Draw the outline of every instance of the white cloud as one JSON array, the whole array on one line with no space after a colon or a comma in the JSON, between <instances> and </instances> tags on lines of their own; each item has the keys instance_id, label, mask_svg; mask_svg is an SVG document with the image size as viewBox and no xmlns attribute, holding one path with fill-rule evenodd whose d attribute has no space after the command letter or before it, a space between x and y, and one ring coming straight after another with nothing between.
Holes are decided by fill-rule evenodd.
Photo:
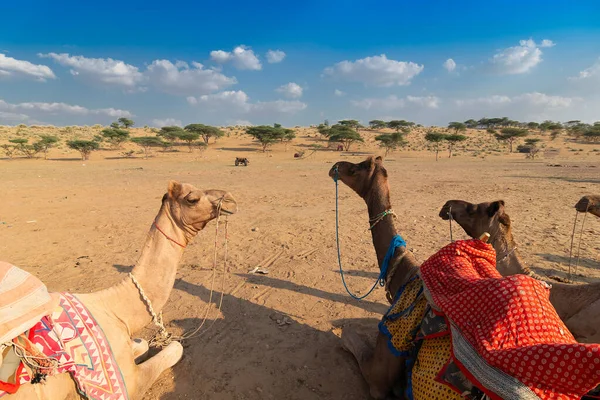
<instances>
[{"instance_id":1,"label":"white cloud","mask_svg":"<svg viewBox=\"0 0 600 400\"><path fill-rule=\"evenodd\" d=\"M426 96L422 97L414 96L408 96L405 98L399 98L395 95L391 95L384 98L369 98L358 101L352 101L351 103L356 107L368 110L374 109L380 111L389 111L401 109L413 105L419 106L421 108L426 108L435 109L439 107L440 99L435 96Z\"/></svg>"},{"instance_id":2,"label":"white cloud","mask_svg":"<svg viewBox=\"0 0 600 400\"><path fill-rule=\"evenodd\" d=\"M31 119L28 115L20 113L16 113L0 111L0 124L10 124L23 123L27 122Z\"/></svg>"},{"instance_id":3,"label":"white cloud","mask_svg":"<svg viewBox=\"0 0 600 400\"><path fill-rule=\"evenodd\" d=\"M52 58L61 65L71 68L70 73L74 76L95 83L109 84L123 87L129 92L147 90L146 84L160 91L175 95L198 95L215 92L237 83L236 78L223 75L220 71L213 69L205 69L203 65L196 62L188 63L181 61L172 62L168 60L155 60L142 72L135 66L127 64L120 60L96 58L89 58L82 56L72 56L67 54L48 53L50 54L39 54L40 57Z\"/></svg>"},{"instance_id":4,"label":"white cloud","mask_svg":"<svg viewBox=\"0 0 600 400\"><path fill-rule=\"evenodd\" d=\"M63 114L84 116L89 115L99 115L113 117L133 117L133 114L129 111L111 108L95 109L90 109L76 105L71 105L64 103L55 102L51 103L43 102L28 102L12 104L0 99L0 111L37 113L50 114Z\"/></svg>"},{"instance_id":5,"label":"white cloud","mask_svg":"<svg viewBox=\"0 0 600 400\"><path fill-rule=\"evenodd\" d=\"M567 78L573 81L587 81L595 78L600 80L600 57L593 65L579 72L578 76L572 77Z\"/></svg>"},{"instance_id":6,"label":"white cloud","mask_svg":"<svg viewBox=\"0 0 600 400\"><path fill-rule=\"evenodd\" d=\"M48 66L42 65L37 65L30 62L9 57L4 54L0 53L0 77L11 77L13 76L31 78L44 83L48 79L55 79L56 77L53 71Z\"/></svg>"},{"instance_id":7,"label":"white cloud","mask_svg":"<svg viewBox=\"0 0 600 400\"><path fill-rule=\"evenodd\" d=\"M144 81L144 77L137 67L127 64L122 61L109 58L89 58L82 56L72 56L67 53L50 53L37 55L43 58L50 58L61 65L67 67L71 68L70 72L73 76L77 76L95 82L99 82L107 84L123 86L131 89Z\"/></svg>"},{"instance_id":8,"label":"white cloud","mask_svg":"<svg viewBox=\"0 0 600 400\"><path fill-rule=\"evenodd\" d=\"M443 67L449 72L453 72L456 68L456 64L454 60L452 58L448 58L443 64Z\"/></svg>"},{"instance_id":9,"label":"white cloud","mask_svg":"<svg viewBox=\"0 0 600 400\"><path fill-rule=\"evenodd\" d=\"M520 74L528 72L542 61L542 50L539 48L545 48L555 46L551 40L545 39L538 45L531 39L520 41L518 46L510 47L501 51L493 56L489 61L489 67L491 71L500 74Z\"/></svg>"},{"instance_id":10,"label":"white cloud","mask_svg":"<svg viewBox=\"0 0 600 400\"><path fill-rule=\"evenodd\" d=\"M411 95L407 96L407 101L410 103L418 105L422 107L435 109L439 107L440 100L438 97L434 96L409 96Z\"/></svg>"},{"instance_id":11,"label":"white cloud","mask_svg":"<svg viewBox=\"0 0 600 400\"><path fill-rule=\"evenodd\" d=\"M384 53L383 55L379 56L368 57L354 61L343 61L325 69L323 74L342 80L364 83L367 86L379 86L388 87L396 85L409 85L412 79L423 71L424 66L411 62L398 61L388 59Z\"/></svg>"},{"instance_id":12,"label":"white cloud","mask_svg":"<svg viewBox=\"0 0 600 400\"><path fill-rule=\"evenodd\" d=\"M218 63L232 62L235 68L242 70L261 70L262 66L260 61L253 51L248 46L240 45L231 52L220 50L211 51L210 55L212 60Z\"/></svg>"},{"instance_id":13,"label":"white cloud","mask_svg":"<svg viewBox=\"0 0 600 400\"><path fill-rule=\"evenodd\" d=\"M177 119L171 118L168 118L164 119L154 119L150 122L156 127L161 128L165 126L182 126L182 121Z\"/></svg>"},{"instance_id":14,"label":"white cloud","mask_svg":"<svg viewBox=\"0 0 600 400\"><path fill-rule=\"evenodd\" d=\"M545 48L552 47L556 45L552 40L545 39L544 38L540 44L540 47Z\"/></svg>"},{"instance_id":15,"label":"white cloud","mask_svg":"<svg viewBox=\"0 0 600 400\"><path fill-rule=\"evenodd\" d=\"M192 68L186 63L181 61L174 64L168 60L155 60L152 64L148 66L146 73L150 84L163 92L175 95L194 95L210 93L220 90L237 83L236 77L228 77L213 69L205 69L203 65L196 62L192 62Z\"/></svg>"},{"instance_id":16,"label":"white cloud","mask_svg":"<svg viewBox=\"0 0 600 400\"><path fill-rule=\"evenodd\" d=\"M568 97L549 95L537 92L527 93L511 97L500 95L495 95L471 99L456 100L455 104L460 107L486 106L499 107L512 105L513 106L535 108L568 108L582 99L575 97Z\"/></svg>"},{"instance_id":17,"label":"white cloud","mask_svg":"<svg viewBox=\"0 0 600 400\"><path fill-rule=\"evenodd\" d=\"M286 53L280 50L269 50L266 54L267 62L270 63L278 63L282 61L286 57Z\"/></svg>"},{"instance_id":18,"label":"white cloud","mask_svg":"<svg viewBox=\"0 0 600 400\"><path fill-rule=\"evenodd\" d=\"M253 126L254 124L247 120L228 120L227 122L227 126Z\"/></svg>"},{"instance_id":19,"label":"white cloud","mask_svg":"<svg viewBox=\"0 0 600 400\"><path fill-rule=\"evenodd\" d=\"M303 92L303 88L297 84L292 82L286 84L279 87L276 91L283 94L285 96L289 98L299 98L302 96Z\"/></svg>"},{"instance_id":20,"label":"white cloud","mask_svg":"<svg viewBox=\"0 0 600 400\"><path fill-rule=\"evenodd\" d=\"M346 93L338 89L335 89L334 91L334 95L338 97L343 97Z\"/></svg>"},{"instance_id":21,"label":"white cloud","mask_svg":"<svg viewBox=\"0 0 600 400\"><path fill-rule=\"evenodd\" d=\"M214 111L219 110L226 111L229 113L251 114L262 113L270 113L293 114L308 108L306 104L297 100L290 101L286 100L279 100L267 102L261 102L251 103L248 95L242 91L227 91L223 92L201 96L197 98L187 98L189 104L201 106L202 108Z\"/></svg>"}]
</instances>

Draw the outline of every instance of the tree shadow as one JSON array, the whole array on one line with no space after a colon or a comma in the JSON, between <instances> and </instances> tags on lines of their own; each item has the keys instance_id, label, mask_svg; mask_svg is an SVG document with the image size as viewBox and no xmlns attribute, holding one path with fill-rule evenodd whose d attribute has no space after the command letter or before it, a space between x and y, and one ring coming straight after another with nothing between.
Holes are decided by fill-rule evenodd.
<instances>
[{"instance_id":1,"label":"tree shadow","mask_svg":"<svg viewBox=\"0 0 600 400\"><path fill-rule=\"evenodd\" d=\"M368 398L368 389L352 356L341 348L340 340L333 330L323 331L302 323L273 309L225 293L222 310L222 317L211 327L213 321L209 319L201 331L202 335L184 341L184 357L170 372L171 376L161 378L146 395L146 398L158 398L162 400L189 399L245 399L249 400L276 399L309 400L342 398L351 400ZM204 286L177 279L173 288L208 302L212 290ZM202 323L203 318L181 318L170 321L170 325L176 325L186 330L193 330ZM171 380L173 384L172 392L159 394L163 385L171 386ZM213 299L220 298L221 293L214 291ZM337 320L340 327L350 321ZM279 323L285 317L290 323ZM377 329L374 321L371 329Z\"/></svg>"},{"instance_id":2,"label":"tree shadow","mask_svg":"<svg viewBox=\"0 0 600 400\"><path fill-rule=\"evenodd\" d=\"M70 162L79 161L84 162L90 160L82 160L80 156L79 158L50 158L46 161L66 161Z\"/></svg>"},{"instance_id":3,"label":"tree shadow","mask_svg":"<svg viewBox=\"0 0 600 400\"><path fill-rule=\"evenodd\" d=\"M292 282L287 281L262 275L240 274L239 273L234 275L236 275L247 280L248 283L259 284L275 288L293 291L298 293L305 294L327 300L345 304L352 304L367 311L375 313L384 314L387 310L388 306L380 303L363 300L357 302L348 296L344 294L331 293L318 289L296 284Z\"/></svg>"},{"instance_id":4,"label":"tree shadow","mask_svg":"<svg viewBox=\"0 0 600 400\"><path fill-rule=\"evenodd\" d=\"M223 148L219 148L219 150L227 151L244 152L257 152L261 149L250 147L221 147Z\"/></svg>"}]
</instances>

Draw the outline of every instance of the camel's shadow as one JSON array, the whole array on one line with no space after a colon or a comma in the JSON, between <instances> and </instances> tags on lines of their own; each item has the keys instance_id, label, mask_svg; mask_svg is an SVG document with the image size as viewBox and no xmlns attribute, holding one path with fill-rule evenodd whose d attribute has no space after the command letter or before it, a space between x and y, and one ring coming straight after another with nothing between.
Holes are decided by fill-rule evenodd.
<instances>
[{"instance_id":1,"label":"camel's shadow","mask_svg":"<svg viewBox=\"0 0 600 400\"><path fill-rule=\"evenodd\" d=\"M172 387L167 376L163 376L145 397L166 400L186 398L201 399L321 399L326 398L363 399L368 397L368 389L352 356L343 349L338 335L341 327L358 323L366 330L375 333L377 320L373 318L359 319L340 319L335 321L334 328L324 331L298 321L293 317L253 302L225 294L222 309L222 319L217 319L212 327L215 311L211 312L199 336L184 341L184 358L168 373L173 381ZM206 287L178 279L174 285L175 292L182 291L208 302L211 291ZM199 326L203 318L173 318L169 324L190 331ZM171 386L170 392L159 395L165 385ZM213 302L220 298L221 292L213 292ZM203 307L197 314L204 314Z\"/></svg>"}]
</instances>

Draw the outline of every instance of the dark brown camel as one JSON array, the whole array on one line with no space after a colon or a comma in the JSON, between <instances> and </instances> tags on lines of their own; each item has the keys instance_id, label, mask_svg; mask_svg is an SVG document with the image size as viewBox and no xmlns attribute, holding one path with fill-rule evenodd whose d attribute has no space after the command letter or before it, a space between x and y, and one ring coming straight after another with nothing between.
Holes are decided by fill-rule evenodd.
<instances>
[{"instance_id":1,"label":"dark brown camel","mask_svg":"<svg viewBox=\"0 0 600 400\"><path fill-rule=\"evenodd\" d=\"M580 212L588 212L600 218L600 195L586 195L579 200L575 206L576 210Z\"/></svg>"},{"instance_id":2,"label":"dark brown camel","mask_svg":"<svg viewBox=\"0 0 600 400\"><path fill-rule=\"evenodd\" d=\"M497 268L501 275L506 276L517 274L524 274L551 284L550 299L558 314L578 342L586 343L600 343L600 282L580 285L557 282L536 274L525 265L520 258L513 235L510 217L505 211L505 205L504 201L487 202L478 204L474 204L459 200L450 200L442 208L439 215L443 220L448 220L450 211L453 218L464 230L470 236L476 238L485 232L490 232L489 242L497 252Z\"/></svg>"},{"instance_id":3,"label":"dark brown camel","mask_svg":"<svg viewBox=\"0 0 600 400\"><path fill-rule=\"evenodd\" d=\"M404 375L405 358L395 356L389 351L386 337L380 332L377 337L375 349L373 349L368 339L361 336L356 331L345 328L342 332L342 345L353 354L357 361L363 376L369 385L371 396L377 399L384 399L389 395ZM333 178L337 175L339 180L355 191L367 204L370 225L378 215L391 208L390 193L386 170L383 166L381 157L375 158L371 157L360 163L338 162L330 169L329 176ZM386 279L388 291L388 300L394 297L395 293L417 272L420 265L405 247L399 247L392 258ZM371 233L380 269L393 237L398 233L394 225L391 215L387 215L371 229Z\"/></svg>"}]
</instances>

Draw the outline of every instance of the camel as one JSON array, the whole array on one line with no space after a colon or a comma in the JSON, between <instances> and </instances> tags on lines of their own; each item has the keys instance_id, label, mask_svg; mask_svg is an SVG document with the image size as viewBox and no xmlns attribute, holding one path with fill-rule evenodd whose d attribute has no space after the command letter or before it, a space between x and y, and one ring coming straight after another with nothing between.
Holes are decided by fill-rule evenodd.
<instances>
[{"instance_id":1,"label":"camel","mask_svg":"<svg viewBox=\"0 0 600 400\"><path fill-rule=\"evenodd\" d=\"M238 206L230 193L220 190L201 190L189 184L171 181L163 198L161 207L150 230L138 262L132 271L132 275L143 289L155 312L159 313L166 303L174 284L178 264L188 243L212 220L221 215L234 214ZM104 332L123 375L130 399L140 399L163 372L177 363L183 355L183 346L177 341L172 342L157 354L136 365L136 359L143 358L148 349L148 343L140 339L132 340L132 335L150 323L152 319L149 308L140 296L140 292L130 276L119 283L109 288L93 293L76 295L94 317ZM55 400L79 398L74 382L68 373L48 376L45 384L25 384L16 393L7 397L11 399L50 399Z\"/></svg>"},{"instance_id":2,"label":"camel","mask_svg":"<svg viewBox=\"0 0 600 400\"><path fill-rule=\"evenodd\" d=\"M442 208L439 215L443 220L448 220L450 212L453 218L469 236L477 238L485 232L490 232L489 242L494 248L497 255L497 268L501 275L506 276L517 274L524 274L551 284L550 300L558 314L577 341L584 343L600 343L600 282L581 285L553 281L549 278L543 277L533 272L522 262L517 249L517 245L513 237L510 217L505 211L505 201L497 201L474 204L459 200L450 200ZM590 207L588 211L597 209ZM587 209L587 204L582 210Z\"/></svg>"},{"instance_id":3,"label":"camel","mask_svg":"<svg viewBox=\"0 0 600 400\"><path fill-rule=\"evenodd\" d=\"M586 195L581 198L575 205L576 210L580 212L588 212L600 218L600 195Z\"/></svg>"},{"instance_id":4,"label":"camel","mask_svg":"<svg viewBox=\"0 0 600 400\"><path fill-rule=\"evenodd\" d=\"M374 245L380 270L392 238L398 233L392 220L393 214L388 214L378 219L387 210L391 210L390 192L387 177L387 172L383 166L381 157L375 158L371 157L361 163L337 162L329 172L329 176L333 178L337 177L345 184L357 193L366 203L369 216L369 225L375 224L371 230ZM404 376L406 358L393 355L388 348L387 338L379 331L374 350L368 340L349 328L343 328L341 337L344 348L353 354L358 363L362 374L369 386L371 396L376 399L385 399L397 385L402 385L401 377ZM390 264L386 278L386 289L388 299L391 303L395 293L417 273L420 265L412 254L404 247L398 247L395 252Z\"/></svg>"}]
</instances>

